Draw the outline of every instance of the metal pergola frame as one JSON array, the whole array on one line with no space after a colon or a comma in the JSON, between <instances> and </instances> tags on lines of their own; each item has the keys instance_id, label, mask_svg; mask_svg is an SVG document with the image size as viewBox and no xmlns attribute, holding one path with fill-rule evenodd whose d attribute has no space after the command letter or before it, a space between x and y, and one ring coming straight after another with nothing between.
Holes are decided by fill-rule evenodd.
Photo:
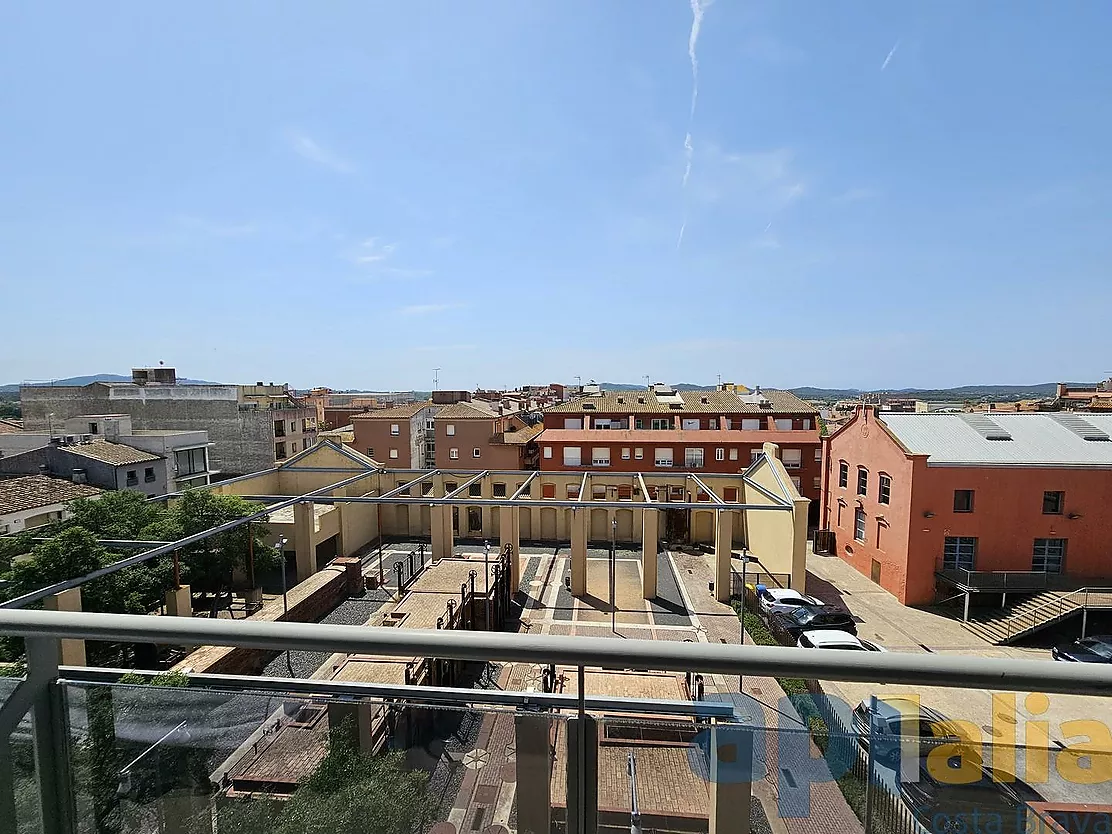
<instances>
[{"instance_id":1,"label":"metal pergola frame","mask_svg":"<svg viewBox=\"0 0 1112 834\"><path fill-rule=\"evenodd\" d=\"M17 609L115 572L179 550L184 547L253 522L265 519L274 512L303 503L342 504L496 507L528 507L569 509L660 510L703 510L717 513L725 511L794 511L793 503L750 479L749 475L760 461L759 457L744 471L736 474L716 473L697 474L687 471L649 473L649 477L682 478L684 492L691 483L708 496L709 501L670 501L652 497L644 472L616 472L584 467L577 498L522 497L535 480L546 475L566 477L577 474L578 470L549 472L536 470L414 469L368 468L353 475L353 467L318 467L298 465L295 461L327 444L341 450L327 440L301 454L286 465L200 487L210 489L281 471L334 473L350 475L333 483L299 495L239 495L244 499L268 505L256 513L134 554L83 576L63 581L0 603L0 609ZM707 481L724 478L739 479L769 499L770 504L752 504L726 501ZM586 491L593 479L628 482L640 489L640 500L593 500ZM416 476L382 494L356 496L327 494L372 476L387 477ZM484 483L493 477L522 478L522 483L509 498L481 498L462 494L476 483ZM465 478L463 483L441 496L407 494L416 485L445 478ZM179 492L156 497L149 500L160 501L183 495ZM777 482L784 489L783 482L774 470Z\"/></svg>"}]
</instances>

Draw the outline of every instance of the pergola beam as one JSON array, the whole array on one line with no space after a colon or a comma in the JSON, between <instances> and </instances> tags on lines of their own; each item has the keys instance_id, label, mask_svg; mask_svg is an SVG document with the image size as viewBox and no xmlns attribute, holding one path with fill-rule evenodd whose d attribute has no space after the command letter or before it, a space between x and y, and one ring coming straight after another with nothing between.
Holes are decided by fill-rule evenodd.
<instances>
[{"instance_id":1,"label":"pergola beam","mask_svg":"<svg viewBox=\"0 0 1112 834\"><path fill-rule=\"evenodd\" d=\"M419 484L440 473L440 470L429 470L427 473L414 480L397 487L382 495L383 498L391 498L405 491L407 491L414 485Z\"/></svg>"},{"instance_id":2,"label":"pergola beam","mask_svg":"<svg viewBox=\"0 0 1112 834\"><path fill-rule=\"evenodd\" d=\"M471 478L448 494L443 497L447 500L453 499L476 482L481 480L490 474L489 471L483 471Z\"/></svg>"},{"instance_id":3,"label":"pergola beam","mask_svg":"<svg viewBox=\"0 0 1112 834\"><path fill-rule=\"evenodd\" d=\"M510 498L511 501L515 501L519 499L522 493L529 489L533 480L539 476L539 471L533 471L529 476L517 489Z\"/></svg>"},{"instance_id":4,"label":"pergola beam","mask_svg":"<svg viewBox=\"0 0 1112 834\"><path fill-rule=\"evenodd\" d=\"M643 473L637 471L636 475L642 492L643 499L643 503L651 505L656 505L658 501L650 498L650 494L649 489L644 479Z\"/></svg>"},{"instance_id":5,"label":"pergola beam","mask_svg":"<svg viewBox=\"0 0 1112 834\"><path fill-rule=\"evenodd\" d=\"M580 484L579 493L579 500L583 502L588 480L592 474L588 471L589 472L584 472L583 477Z\"/></svg>"},{"instance_id":6,"label":"pergola beam","mask_svg":"<svg viewBox=\"0 0 1112 834\"><path fill-rule=\"evenodd\" d=\"M690 476L699 488L708 494L712 499L714 503L722 505L726 503L713 489L706 484L697 476L692 475Z\"/></svg>"}]
</instances>

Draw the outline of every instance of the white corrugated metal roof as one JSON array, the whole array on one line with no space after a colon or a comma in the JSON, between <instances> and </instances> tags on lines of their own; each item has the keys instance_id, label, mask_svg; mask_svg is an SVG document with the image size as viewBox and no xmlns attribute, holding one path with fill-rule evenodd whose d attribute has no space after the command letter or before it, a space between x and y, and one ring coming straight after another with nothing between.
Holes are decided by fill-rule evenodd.
<instances>
[{"instance_id":1,"label":"white corrugated metal roof","mask_svg":"<svg viewBox=\"0 0 1112 834\"><path fill-rule=\"evenodd\" d=\"M1009 440L989 439L962 414L921 414L885 413L880 417L902 444L914 454L929 454L928 465L972 465L1085 466L1112 467L1112 441L1088 440L1082 434L1112 434L1112 415L1040 413L992 413L984 415L1013 439ZM1097 431L1078 432L1076 425L1078 418Z\"/></svg>"}]
</instances>

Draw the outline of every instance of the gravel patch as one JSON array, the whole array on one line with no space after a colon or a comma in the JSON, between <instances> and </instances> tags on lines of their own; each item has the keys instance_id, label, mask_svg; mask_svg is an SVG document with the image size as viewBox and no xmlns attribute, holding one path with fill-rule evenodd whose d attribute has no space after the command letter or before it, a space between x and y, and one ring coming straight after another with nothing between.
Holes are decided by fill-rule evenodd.
<instances>
[{"instance_id":1,"label":"gravel patch","mask_svg":"<svg viewBox=\"0 0 1112 834\"><path fill-rule=\"evenodd\" d=\"M667 551L660 551L658 555L657 597L649 602L655 623L659 625L668 625L687 626L691 624L691 619L684 603L677 578L672 568L672 561L668 556Z\"/></svg>"}]
</instances>

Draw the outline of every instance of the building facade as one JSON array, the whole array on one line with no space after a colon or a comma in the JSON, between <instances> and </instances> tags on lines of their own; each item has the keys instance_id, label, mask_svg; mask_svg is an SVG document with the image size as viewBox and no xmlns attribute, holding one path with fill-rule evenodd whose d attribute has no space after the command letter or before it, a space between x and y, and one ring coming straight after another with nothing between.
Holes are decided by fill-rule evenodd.
<instances>
[{"instance_id":1,"label":"building facade","mask_svg":"<svg viewBox=\"0 0 1112 834\"><path fill-rule=\"evenodd\" d=\"M66 505L80 498L90 498L101 494L101 490L89 485L38 475L0 479L0 535L15 534L63 520L71 515Z\"/></svg>"},{"instance_id":2,"label":"building facade","mask_svg":"<svg viewBox=\"0 0 1112 834\"><path fill-rule=\"evenodd\" d=\"M753 391L726 383L717 391L679 391L659 383L643 391L603 392L587 387L588 394L544 411L544 430L536 440L540 448L540 470L545 471L605 469L634 472L673 471L732 473L744 471L762 452L764 442L778 444L782 460L799 494L815 501L821 493L822 453L817 410L791 393L780 391Z\"/></svg>"},{"instance_id":3,"label":"building facade","mask_svg":"<svg viewBox=\"0 0 1112 834\"><path fill-rule=\"evenodd\" d=\"M836 554L908 605L934 602L938 583L966 571L1046 572L1091 583L1112 576L1107 557L1107 533L1112 527L1112 416L1047 413L979 414L879 414L862 408L849 422L826 440L826 464L823 476L822 527L833 532Z\"/></svg>"},{"instance_id":4,"label":"building facade","mask_svg":"<svg viewBox=\"0 0 1112 834\"><path fill-rule=\"evenodd\" d=\"M497 470L518 470L536 468L525 463L535 463L535 447L527 448L539 431L526 423L521 413L512 411L501 405L476 400L469 402L460 402L440 408L435 419L436 468L467 468Z\"/></svg>"},{"instance_id":5,"label":"building facade","mask_svg":"<svg viewBox=\"0 0 1112 834\"><path fill-rule=\"evenodd\" d=\"M83 386L22 386L20 392L25 430L55 434L65 420L82 415L129 415L135 429L142 431L207 431L212 444L208 465L225 477L253 472L268 468L316 443L317 409L305 406L289 394L287 385L241 385L178 384L170 369L151 369L169 373L156 382L142 376L145 369L134 369L132 383L96 382Z\"/></svg>"},{"instance_id":6,"label":"building facade","mask_svg":"<svg viewBox=\"0 0 1112 834\"><path fill-rule=\"evenodd\" d=\"M352 415L351 423L355 439L350 445L360 452L390 468L424 469L432 467L435 461L435 443L434 420L438 406L426 401L377 410Z\"/></svg>"}]
</instances>

